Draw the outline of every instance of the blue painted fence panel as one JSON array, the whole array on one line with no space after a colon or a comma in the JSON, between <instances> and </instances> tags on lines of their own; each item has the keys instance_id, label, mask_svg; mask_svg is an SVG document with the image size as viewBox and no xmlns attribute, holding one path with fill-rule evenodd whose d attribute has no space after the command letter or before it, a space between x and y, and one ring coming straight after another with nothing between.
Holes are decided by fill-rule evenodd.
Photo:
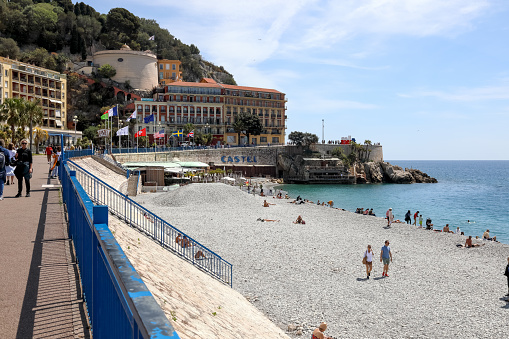
<instances>
[{"instance_id":1,"label":"blue painted fence panel","mask_svg":"<svg viewBox=\"0 0 509 339\"><path fill-rule=\"evenodd\" d=\"M69 216L69 232L74 244L81 275L84 295L94 336L98 338L179 338L168 320L150 292L137 273L112 235L108 228L108 206L95 206L76 177L76 172L71 170L65 161L61 161L60 171L59 175L62 183L62 195Z\"/></svg>"}]
</instances>

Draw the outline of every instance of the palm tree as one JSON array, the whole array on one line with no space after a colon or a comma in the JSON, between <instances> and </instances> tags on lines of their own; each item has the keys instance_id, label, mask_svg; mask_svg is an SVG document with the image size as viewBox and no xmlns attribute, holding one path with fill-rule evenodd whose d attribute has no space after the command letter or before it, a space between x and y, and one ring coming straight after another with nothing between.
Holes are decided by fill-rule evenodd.
<instances>
[{"instance_id":1,"label":"palm tree","mask_svg":"<svg viewBox=\"0 0 509 339\"><path fill-rule=\"evenodd\" d=\"M36 148L36 152L38 155L39 151L39 144L42 143L47 140L49 136L47 131L46 131L39 127L35 127L33 133L35 141Z\"/></svg>"},{"instance_id":2,"label":"palm tree","mask_svg":"<svg viewBox=\"0 0 509 339\"><path fill-rule=\"evenodd\" d=\"M9 126L10 126L11 130L11 142L14 144L15 140L16 130L15 132L16 127L21 125L22 120L21 115L22 107L22 103L21 99L17 98L6 98L0 110L0 121L6 121Z\"/></svg>"},{"instance_id":3,"label":"palm tree","mask_svg":"<svg viewBox=\"0 0 509 339\"><path fill-rule=\"evenodd\" d=\"M241 134L245 129L245 127L243 121L238 118L237 118L235 122L232 125L232 127L237 134L238 136L238 140L237 145L241 145Z\"/></svg>"},{"instance_id":4,"label":"palm tree","mask_svg":"<svg viewBox=\"0 0 509 339\"><path fill-rule=\"evenodd\" d=\"M43 117L43 113L42 108L40 105L40 100L36 99L31 101L23 100L23 104L24 118L28 120L30 141L30 149L32 149L33 125L38 125L42 123Z\"/></svg>"},{"instance_id":5,"label":"palm tree","mask_svg":"<svg viewBox=\"0 0 509 339\"><path fill-rule=\"evenodd\" d=\"M9 126L5 124L1 125L0 126L0 139L2 139L6 140L11 139L12 131L11 131ZM2 120L0 116L0 121Z\"/></svg>"}]
</instances>

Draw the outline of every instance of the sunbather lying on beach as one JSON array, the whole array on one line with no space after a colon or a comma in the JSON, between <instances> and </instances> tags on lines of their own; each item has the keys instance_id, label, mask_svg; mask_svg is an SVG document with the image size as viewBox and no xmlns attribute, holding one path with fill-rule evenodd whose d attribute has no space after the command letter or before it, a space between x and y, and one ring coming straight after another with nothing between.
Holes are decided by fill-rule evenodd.
<instances>
[{"instance_id":1,"label":"sunbather lying on beach","mask_svg":"<svg viewBox=\"0 0 509 339\"><path fill-rule=\"evenodd\" d=\"M258 218L257 221L266 222L278 222L281 220L270 219L266 219Z\"/></svg>"},{"instance_id":2,"label":"sunbather lying on beach","mask_svg":"<svg viewBox=\"0 0 509 339\"><path fill-rule=\"evenodd\" d=\"M276 204L271 204L269 203L265 200L264 199L263 207L269 207L269 205L274 205Z\"/></svg>"},{"instance_id":3,"label":"sunbather lying on beach","mask_svg":"<svg viewBox=\"0 0 509 339\"><path fill-rule=\"evenodd\" d=\"M297 220L292 223L296 224L305 224L305 222L300 215L299 215L297 219L295 219Z\"/></svg>"}]
</instances>

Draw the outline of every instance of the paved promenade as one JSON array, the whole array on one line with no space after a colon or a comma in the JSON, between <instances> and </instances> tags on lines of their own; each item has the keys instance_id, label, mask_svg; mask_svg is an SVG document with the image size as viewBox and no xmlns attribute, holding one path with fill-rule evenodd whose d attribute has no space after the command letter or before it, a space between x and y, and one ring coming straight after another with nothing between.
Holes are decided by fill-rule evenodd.
<instances>
[{"instance_id":1,"label":"paved promenade","mask_svg":"<svg viewBox=\"0 0 509 339\"><path fill-rule=\"evenodd\" d=\"M17 192L17 182L13 185L5 185L4 198L0 203L0 337L7 338L90 338L84 303L82 299L78 273L67 232L66 214L62 203L58 179L48 179L48 166L45 156L34 156L34 171L31 183L31 197L25 197L25 187L21 198L14 198Z\"/></svg>"}]
</instances>

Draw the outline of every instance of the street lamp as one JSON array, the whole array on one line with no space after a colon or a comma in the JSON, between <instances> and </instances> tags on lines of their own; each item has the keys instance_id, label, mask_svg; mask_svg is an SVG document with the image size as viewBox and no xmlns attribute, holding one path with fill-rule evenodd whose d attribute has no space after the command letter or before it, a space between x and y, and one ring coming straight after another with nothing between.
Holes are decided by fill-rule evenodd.
<instances>
[{"instance_id":1,"label":"street lamp","mask_svg":"<svg viewBox=\"0 0 509 339\"><path fill-rule=\"evenodd\" d=\"M78 119L79 118L75 115L73 118L74 128L74 145L75 145L77 140L76 137L76 130Z\"/></svg>"}]
</instances>

